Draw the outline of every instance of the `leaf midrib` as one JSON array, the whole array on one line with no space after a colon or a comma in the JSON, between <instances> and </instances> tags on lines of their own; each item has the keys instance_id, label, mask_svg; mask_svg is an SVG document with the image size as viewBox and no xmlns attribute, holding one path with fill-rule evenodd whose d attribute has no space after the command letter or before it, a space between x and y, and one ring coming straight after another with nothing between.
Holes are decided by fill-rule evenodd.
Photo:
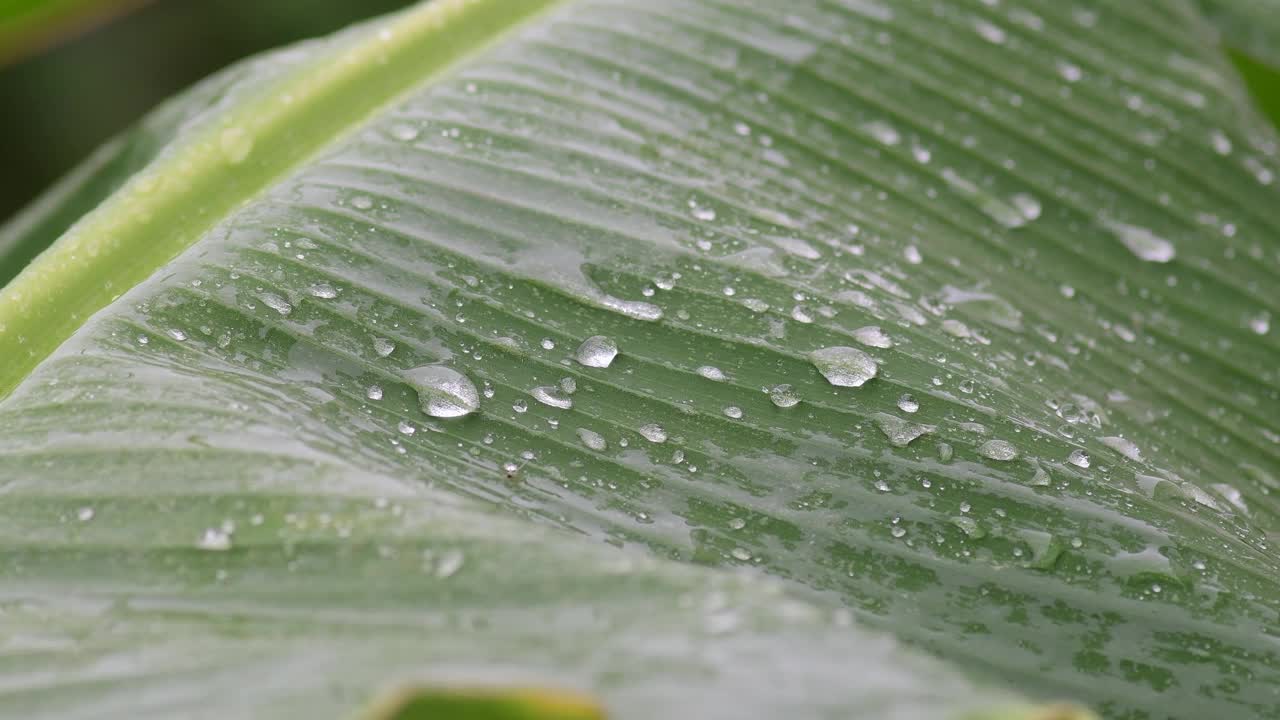
<instances>
[{"instance_id":1,"label":"leaf midrib","mask_svg":"<svg viewBox=\"0 0 1280 720\"><path fill-rule=\"evenodd\" d=\"M82 218L0 292L0 399L8 393L92 316L195 243L211 229L286 176L363 124L367 118L444 74L464 60L479 53L562 0L436 0L334 37L316 57L309 58L298 68L256 90L249 99L186 130L177 145L134 176L98 208ZM246 138L252 145L237 159Z\"/></svg>"}]
</instances>

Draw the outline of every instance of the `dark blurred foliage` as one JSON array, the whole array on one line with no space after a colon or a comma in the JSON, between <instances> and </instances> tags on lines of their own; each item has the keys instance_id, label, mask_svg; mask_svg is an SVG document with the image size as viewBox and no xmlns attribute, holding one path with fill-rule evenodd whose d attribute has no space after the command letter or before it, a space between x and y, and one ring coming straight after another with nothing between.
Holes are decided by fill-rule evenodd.
<instances>
[{"instance_id":1,"label":"dark blurred foliage","mask_svg":"<svg viewBox=\"0 0 1280 720\"><path fill-rule=\"evenodd\" d=\"M243 57L295 41L332 32L351 23L411 4L411 0L158 0L109 21L62 44L0 70L0 222L9 217L104 141L129 126L150 108L203 77Z\"/></svg>"}]
</instances>

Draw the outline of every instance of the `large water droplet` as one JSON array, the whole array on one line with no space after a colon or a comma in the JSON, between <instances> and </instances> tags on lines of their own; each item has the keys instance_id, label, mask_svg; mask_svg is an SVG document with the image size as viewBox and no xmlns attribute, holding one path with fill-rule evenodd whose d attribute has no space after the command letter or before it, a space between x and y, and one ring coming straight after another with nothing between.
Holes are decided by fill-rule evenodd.
<instances>
[{"instance_id":1,"label":"large water droplet","mask_svg":"<svg viewBox=\"0 0 1280 720\"><path fill-rule=\"evenodd\" d=\"M259 298L269 307L276 311L280 315L285 316L289 315L293 309L292 305L284 298L280 295L268 292L259 293Z\"/></svg>"},{"instance_id":2,"label":"large water droplet","mask_svg":"<svg viewBox=\"0 0 1280 720\"><path fill-rule=\"evenodd\" d=\"M892 347L892 342L889 336L878 326L867 326L854 330L852 334L855 340L864 345L879 348L888 348Z\"/></svg>"},{"instance_id":3,"label":"large water droplet","mask_svg":"<svg viewBox=\"0 0 1280 720\"><path fill-rule=\"evenodd\" d=\"M1160 263L1167 263L1174 259L1176 254L1175 247L1170 241L1155 234L1149 229L1114 221L1105 221L1107 226L1133 254L1144 261Z\"/></svg>"},{"instance_id":4,"label":"large water droplet","mask_svg":"<svg viewBox=\"0 0 1280 720\"><path fill-rule=\"evenodd\" d=\"M433 417L444 418L453 418L467 415L477 410L479 406L479 394L474 384L462 373L442 365L427 365L405 371L401 374L418 394L419 402L423 412Z\"/></svg>"},{"instance_id":5,"label":"large water droplet","mask_svg":"<svg viewBox=\"0 0 1280 720\"><path fill-rule=\"evenodd\" d=\"M809 358L819 372L834 386L847 387L859 387L877 375L878 369L876 361L868 354L858 349L844 346L834 346L810 352Z\"/></svg>"},{"instance_id":6,"label":"large water droplet","mask_svg":"<svg viewBox=\"0 0 1280 720\"><path fill-rule=\"evenodd\" d=\"M871 417L893 446L898 447L904 447L923 435L932 432L935 428L931 426L912 423L887 413L876 413Z\"/></svg>"},{"instance_id":7,"label":"large water droplet","mask_svg":"<svg viewBox=\"0 0 1280 720\"><path fill-rule=\"evenodd\" d=\"M578 428L576 432L581 442L587 447L592 450L599 451L604 451L608 447L607 442L603 436L596 432L586 428Z\"/></svg>"},{"instance_id":8,"label":"large water droplet","mask_svg":"<svg viewBox=\"0 0 1280 720\"><path fill-rule=\"evenodd\" d=\"M654 443L664 443L667 439L667 434L664 428L656 424L646 424L638 428L638 432L647 440Z\"/></svg>"},{"instance_id":9,"label":"large water droplet","mask_svg":"<svg viewBox=\"0 0 1280 720\"><path fill-rule=\"evenodd\" d=\"M1009 461L1015 459L1018 455L1017 449L1010 443L1006 441L995 439L986 442L978 448L979 454L987 458L999 461Z\"/></svg>"},{"instance_id":10,"label":"large water droplet","mask_svg":"<svg viewBox=\"0 0 1280 720\"><path fill-rule=\"evenodd\" d=\"M1067 462L1075 466L1082 468L1088 468L1091 464L1090 456L1083 450L1079 449L1075 449L1068 455Z\"/></svg>"},{"instance_id":11,"label":"large water droplet","mask_svg":"<svg viewBox=\"0 0 1280 720\"><path fill-rule=\"evenodd\" d=\"M1128 458L1135 461L1141 461L1141 452L1139 447L1134 443L1126 438L1115 436L1109 436L1107 437L1099 437L1098 440L1108 447L1118 452Z\"/></svg>"},{"instance_id":12,"label":"large water droplet","mask_svg":"<svg viewBox=\"0 0 1280 720\"><path fill-rule=\"evenodd\" d=\"M618 348L616 342L607 336L597 335L588 338L580 345L575 354L577 362L587 367L608 368L618 353Z\"/></svg>"},{"instance_id":13,"label":"large water droplet","mask_svg":"<svg viewBox=\"0 0 1280 720\"><path fill-rule=\"evenodd\" d=\"M540 386L534 388L531 392L532 397L542 404L561 409L571 409L573 406L572 398L558 387L552 386Z\"/></svg>"},{"instance_id":14,"label":"large water droplet","mask_svg":"<svg viewBox=\"0 0 1280 720\"><path fill-rule=\"evenodd\" d=\"M707 379L719 382L724 382L727 378L724 372L718 368L713 366L705 365L697 369L698 374Z\"/></svg>"}]
</instances>

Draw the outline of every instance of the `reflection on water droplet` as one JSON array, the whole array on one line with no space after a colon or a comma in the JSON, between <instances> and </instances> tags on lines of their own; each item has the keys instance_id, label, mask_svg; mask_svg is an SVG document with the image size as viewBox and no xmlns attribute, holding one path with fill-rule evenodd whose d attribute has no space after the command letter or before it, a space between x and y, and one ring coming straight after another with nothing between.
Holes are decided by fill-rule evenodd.
<instances>
[{"instance_id":1,"label":"reflection on water droplet","mask_svg":"<svg viewBox=\"0 0 1280 720\"><path fill-rule=\"evenodd\" d=\"M607 449L607 442L603 436L596 432L586 428L578 428L576 433L582 443L591 450L599 451L603 451Z\"/></svg>"},{"instance_id":2,"label":"reflection on water droplet","mask_svg":"<svg viewBox=\"0 0 1280 720\"><path fill-rule=\"evenodd\" d=\"M173 328L168 330L167 333L173 340L180 342L185 341L187 337L186 333L180 329Z\"/></svg>"},{"instance_id":3,"label":"reflection on water droplet","mask_svg":"<svg viewBox=\"0 0 1280 720\"><path fill-rule=\"evenodd\" d=\"M979 454L987 458L999 461L1009 461L1015 459L1018 455L1017 449L1010 443L1006 441L995 439L986 442L978 448Z\"/></svg>"},{"instance_id":4,"label":"reflection on water droplet","mask_svg":"<svg viewBox=\"0 0 1280 720\"><path fill-rule=\"evenodd\" d=\"M866 382L876 377L878 370L877 362L868 354L858 349L844 346L834 346L811 352L809 358L819 372L834 386L847 387L860 387Z\"/></svg>"},{"instance_id":5,"label":"reflection on water droplet","mask_svg":"<svg viewBox=\"0 0 1280 720\"><path fill-rule=\"evenodd\" d=\"M588 338L580 345L575 354L576 361L584 366L599 368L608 368L618 353L618 348L616 342L607 336L597 335Z\"/></svg>"},{"instance_id":6,"label":"reflection on water droplet","mask_svg":"<svg viewBox=\"0 0 1280 720\"><path fill-rule=\"evenodd\" d=\"M739 530L744 528L746 524L745 520L741 518L734 518L729 521L729 527L735 530Z\"/></svg>"},{"instance_id":7,"label":"reflection on water droplet","mask_svg":"<svg viewBox=\"0 0 1280 720\"><path fill-rule=\"evenodd\" d=\"M373 345L375 352L379 357L387 357L395 350L396 344L392 341L382 338L374 338Z\"/></svg>"},{"instance_id":8,"label":"reflection on water droplet","mask_svg":"<svg viewBox=\"0 0 1280 720\"><path fill-rule=\"evenodd\" d=\"M667 433L660 425L654 424L646 424L638 428L638 432L647 440L654 443L664 443L667 439Z\"/></svg>"},{"instance_id":9,"label":"reflection on water droplet","mask_svg":"<svg viewBox=\"0 0 1280 720\"><path fill-rule=\"evenodd\" d=\"M723 414L728 417L734 419L739 419L743 417L743 413L742 409L736 406L726 406L723 410Z\"/></svg>"},{"instance_id":10,"label":"reflection on water droplet","mask_svg":"<svg viewBox=\"0 0 1280 720\"><path fill-rule=\"evenodd\" d=\"M369 386L366 390L366 395L368 399L377 401L382 399L383 393L381 386L375 384Z\"/></svg>"},{"instance_id":11,"label":"reflection on water droplet","mask_svg":"<svg viewBox=\"0 0 1280 720\"><path fill-rule=\"evenodd\" d=\"M78 520L82 522L87 522L93 519L95 515L95 510L91 507L86 507L78 508L76 515Z\"/></svg>"},{"instance_id":12,"label":"reflection on water droplet","mask_svg":"<svg viewBox=\"0 0 1280 720\"><path fill-rule=\"evenodd\" d=\"M892 342L889 336L878 326L866 326L854 330L852 334L855 340L862 344L867 346L886 349L892 347Z\"/></svg>"},{"instance_id":13,"label":"reflection on water droplet","mask_svg":"<svg viewBox=\"0 0 1280 720\"><path fill-rule=\"evenodd\" d=\"M910 394L902 394L898 400L897 405L902 412L913 413L918 412L919 406L918 401Z\"/></svg>"},{"instance_id":14,"label":"reflection on water droplet","mask_svg":"<svg viewBox=\"0 0 1280 720\"><path fill-rule=\"evenodd\" d=\"M561 409L570 409L574 406L572 399L559 388L552 386L540 386L534 388L531 392L532 397L542 404Z\"/></svg>"},{"instance_id":15,"label":"reflection on water droplet","mask_svg":"<svg viewBox=\"0 0 1280 720\"><path fill-rule=\"evenodd\" d=\"M905 528L900 525L896 525L891 528L891 535L895 538L900 538L904 536L907 532Z\"/></svg>"},{"instance_id":16,"label":"reflection on water droplet","mask_svg":"<svg viewBox=\"0 0 1280 720\"><path fill-rule=\"evenodd\" d=\"M749 550L739 547L734 547L731 552L732 557L740 561L750 561L752 556Z\"/></svg>"},{"instance_id":17,"label":"reflection on water droplet","mask_svg":"<svg viewBox=\"0 0 1280 720\"><path fill-rule=\"evenodd\" d=\"M479 409L479 394L474 384L462 373L442 365L427 365L405 371L401 374L417 393L421 408L427 415L440 418L452 418L465 416Z\"/></svg>"},{"instance_id":18,"label":"reflection on water droplet","mask_svg":"<svg viewBox=\"0 0 1280 720\"><path fill-rule=\"evenodd\" d=\"M788 384L780 384L771 388L769 392L769 396L772 403L779 408L787 408L792 407L799 403L801 399L798 393Z\"/></svg>"},{"instance_id":19,"label":"reflection on water droplet","mask_svg":"<svg viewBox=\"0 0 1280 720\"><path fill-rule=\"evenodd\" d=\"M401 420L398 424L398 431L402 434L408 436L415 434L416 428L409 422Z\"/></svg>"},{"instance_id":20,"label":"reflection on water droplet","mask_svg":"<svg viewBox=\"0 0 1280 720\"><path fill-rule=\"evenodd\" d=\"M1075 449L1068 455L1067 462L1075 466L1082 468L1086 468L1090 467L1091 461L1090 456L1083 450L1079 449Z\"/></svg>"}]
</instances>

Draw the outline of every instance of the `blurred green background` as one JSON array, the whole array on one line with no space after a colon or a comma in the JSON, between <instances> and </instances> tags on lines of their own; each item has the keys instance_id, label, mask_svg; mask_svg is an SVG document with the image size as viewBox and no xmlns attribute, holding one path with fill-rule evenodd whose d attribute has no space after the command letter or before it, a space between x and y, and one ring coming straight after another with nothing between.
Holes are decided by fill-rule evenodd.
<instances>
[{"instance_id":1,"label":"blurred green background","mask_svg":"<svg viewBox=\"0 0 1280 720\"><path fill-rule=\"evenodd\" d=\"M118 0L112 3L92 2L66 12L35 47L23 48L27 54L0 67L0 224L104 142L129 126L152 107L196 81L241 58L285 44L337 30L353 22L411 4L413 0L156 0L152 2ZM16 30L17 6L32 0L0 0L0 35L9 21Z\"/></svg>"}]
</instances>

